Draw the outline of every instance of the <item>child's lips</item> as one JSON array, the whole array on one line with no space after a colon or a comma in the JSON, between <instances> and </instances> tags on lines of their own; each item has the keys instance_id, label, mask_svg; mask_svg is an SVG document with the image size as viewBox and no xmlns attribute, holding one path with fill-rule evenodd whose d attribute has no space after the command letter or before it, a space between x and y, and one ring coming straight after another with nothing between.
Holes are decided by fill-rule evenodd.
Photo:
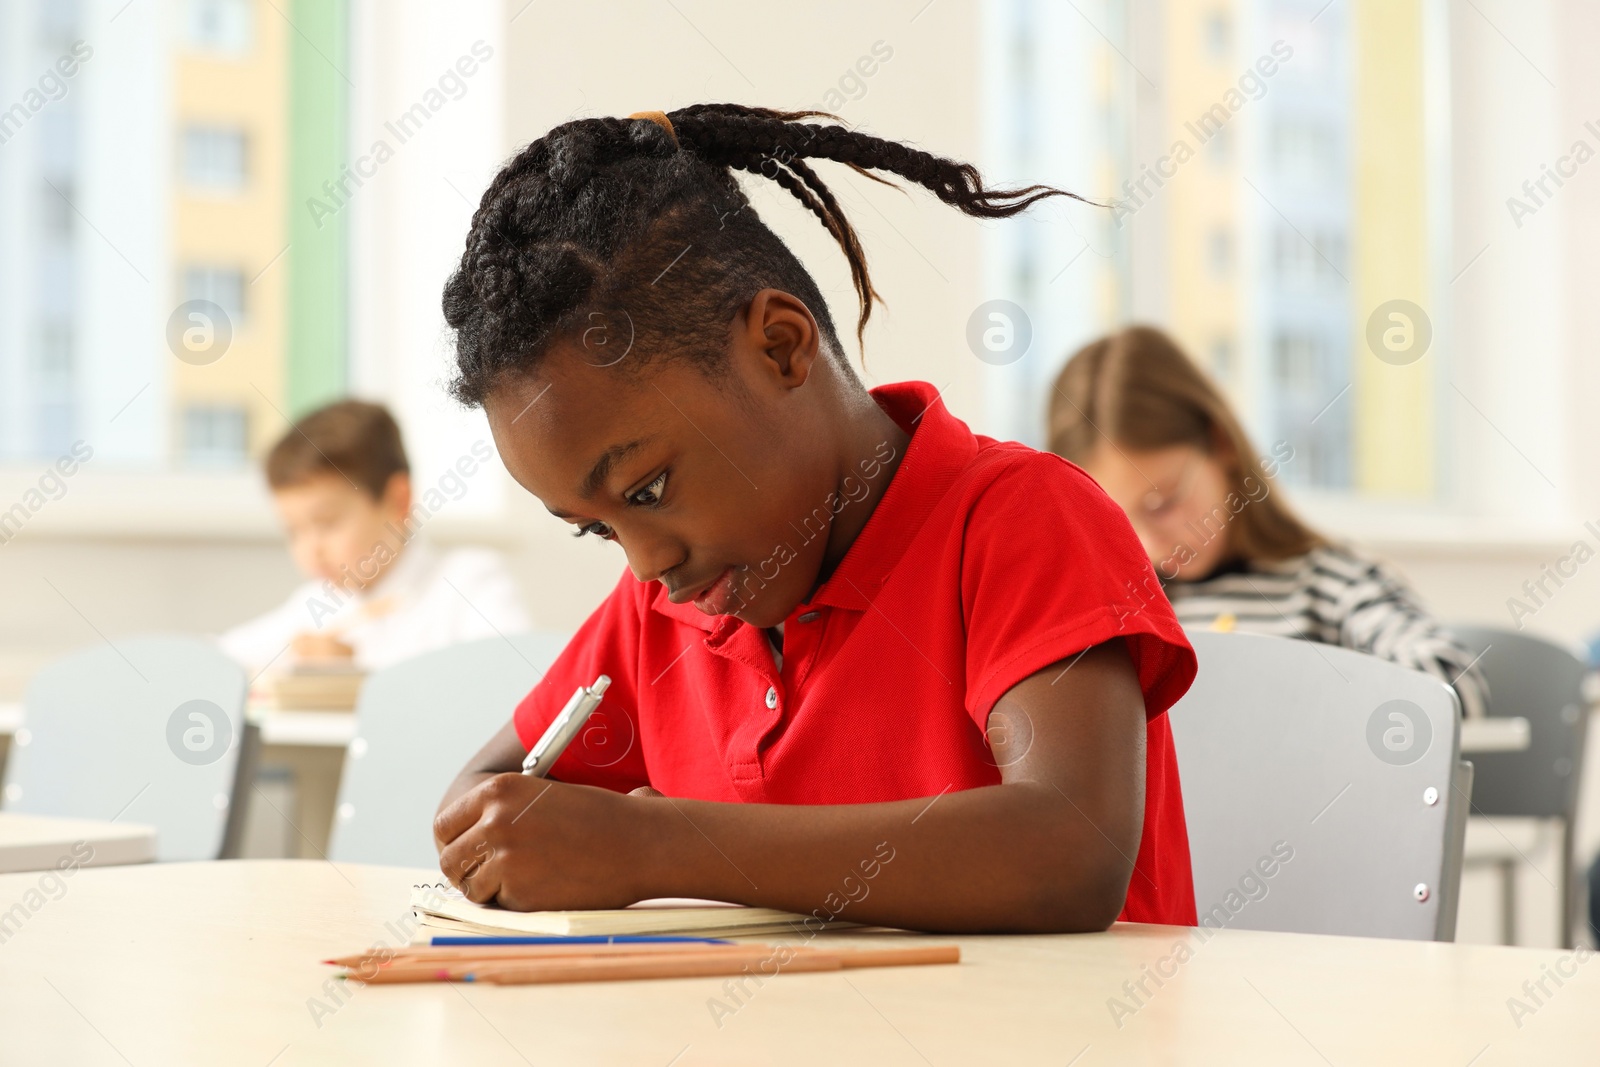
<instances>
[{"instance_id":1,"label":"child's lips","mask_svg":"<svg viewBox=\"0 0 1600 1067\"><path fill-rule=\"evenodd\" d=\"M735 610L738 600L735 578L738 568L730 567L725 570L708 586L693 598L694 606L702 612L711 616L730 614Z\"/></svg>"}]
</instances>

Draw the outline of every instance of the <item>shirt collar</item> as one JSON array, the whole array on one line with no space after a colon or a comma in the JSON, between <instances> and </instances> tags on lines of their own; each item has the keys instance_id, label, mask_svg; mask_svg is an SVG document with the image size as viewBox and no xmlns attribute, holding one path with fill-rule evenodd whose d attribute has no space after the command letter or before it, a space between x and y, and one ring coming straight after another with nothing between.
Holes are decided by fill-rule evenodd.
<instances>
[{"instance_id":1,"label":"shirt collar","mask_svg":"<svg viewBox=\"0 0 1600 1067\"><path fill-rule=\"evenodd\" d=\"M876 403L912 438L890 484L840 564L804 608L822 606L866 610L940 500L978 453L978 440L967 425L947 410L937 389L929 383L913 381L886 385L870 391Z\"/></svg>"},{"instance_id":2,"label":"shirt collar","mask_svg":"<svg viewBox=\"0 0 1600 1067\"><path fill-rule=\"evenodd\" d=\"M875 401L911 438L891 482L835 571L798 612L821 606L865 611L903 555L914 536L961 473L978 454L978 440L967 425L947 410L937 389L929 383L913 381L882 386L869 392ZM666 597L664 587L656 591L654 609L672 618L709 632L740 625L736 618L707 616L690 603L674 605Z\"/></svg>"}]
</instances>

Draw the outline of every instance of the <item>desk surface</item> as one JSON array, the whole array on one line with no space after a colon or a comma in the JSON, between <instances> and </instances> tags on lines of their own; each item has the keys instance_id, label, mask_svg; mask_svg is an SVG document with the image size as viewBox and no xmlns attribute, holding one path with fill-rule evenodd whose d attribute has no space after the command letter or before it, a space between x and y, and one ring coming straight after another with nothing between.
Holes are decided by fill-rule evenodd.
<instances>
[{"instance_id":1,"label":"desk surface","mask_svg":"<svg viewBox=\"0 0 1600 1067\"><path fill-rule=\"evenodd\" d=\"M396 939L385 925L406 921L409 887L424 872L310 861L237 861L78 871L56 900L36 895L24 918L1 930L0 1033L14 1062L274 1064L643 1064L648 1065L869 1063L876 1067L977 1064L1340 1064L1373 1063L1494 1065L1593 1059L1600 965L1553 951L1257 933L1126 926L1088 936L961 938L961 965L778 976L737 1004L720 979L519 987L425 985L341 988L317 960ZM1548 966L1576 974L1517 1023L1506 1005ZM37 884L38 875L0 875L0 916ZM1142 979L1150 993L1136 1009L1123 986ZM1170 962L1178 944L1193 946L1185 962ZM1133 1011L1113 1019L1112 997ZM1167 972L1158 988L1145 967ZM712 1016L717 1001L733 1014Z\"/></svg>"},{"instance_id":2,"label":"desk surface","mask_svg":"<svg viewBox=\"0 0 1600 1067\"><path fill-rule=\"evenodd\" d=\"M0 872L40 871L55 868L62 859L77 861L74 866L103 866L151 862L156 856L156 829L147 825L54 817L0 811Z\"/></svg>"}]
</instances>

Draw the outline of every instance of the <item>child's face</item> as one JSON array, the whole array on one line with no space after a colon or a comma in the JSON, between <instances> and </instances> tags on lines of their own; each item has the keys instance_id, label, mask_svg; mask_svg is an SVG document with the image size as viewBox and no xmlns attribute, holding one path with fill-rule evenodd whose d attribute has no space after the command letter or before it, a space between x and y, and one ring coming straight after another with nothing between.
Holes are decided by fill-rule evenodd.
<instances>
[{"instance_id":1,"label":"child's face","mask_svg":"<svg viewBox=\"0 0 1600 1067\"><path fill-rule=\"evenodd\" d=\"M828 532L806 518L826 514L843 472L831 368L816 356L815 326L801 305L800 319L743 332L737 323L725 370L714 380L684 360L670 360L628 373L586 361L580 349L558 345L549 351L534 374L505 382L484 404L496 443L509 472L559 519L621 545L633 574L641 581L661 580L674 603L692 602L709 615L731 614L760 627L776 625L810 595L822 567Z\"/></svg>"},{"instance_id":2,"label":"child's face","mask_svg":"<svg viewBox=\"0 0 1600 1067\"><path fill-rule=\"evenodd\" d=\"M1233 514L1226 505L1230 489L1226 470L1217 458L1189 444L1138 452L1101 443L1083 467L1126 513L1159 575L1165 579L1200 580L1212 574L1228 556Z\"/></svg>"},{"instance_id":3,"label":"child's face","mask_svg":"<svg viewBox=\"0 0 1600 1067\"><path fill-rule=\"evenodd\" d=\"M409 478L402 473L392 476L382 499L377 499L336 473L321 473L299 483L274 489L273 496L288 538L290 552L300 570L310 578L330 581L346 589L362 588L372 583L398 554L403 542L393 529L401 529L409 506Z\"/></svg>"}]
</instances>

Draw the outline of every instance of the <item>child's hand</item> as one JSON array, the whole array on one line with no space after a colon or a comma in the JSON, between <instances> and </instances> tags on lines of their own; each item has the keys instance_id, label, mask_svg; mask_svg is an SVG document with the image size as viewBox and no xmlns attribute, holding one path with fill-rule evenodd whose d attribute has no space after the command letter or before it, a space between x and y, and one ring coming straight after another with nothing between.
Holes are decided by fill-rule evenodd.
<instances>
[{"instance_id":1,"label":"child's hand","mask_svg":"<svg viewBox=\"0 0 1600 1067\"><path fill-rule=\"evenodd\" d=\"M295 635L290 646L295 655L301 659L326 660L353 659L355 649L331 635L307 632Z\"/></svg>"},{"instance_id":2,"label":"child's hand","mask_svg":"<svg viewBox=\"0 0 1600 1067\"><path fill-rule=\"evenodd\" d=\"M511 910L552 910L620 908L652 895L645 883L643 859L650 841L661 839L651 829L655 807L601 788L563 783L506 772L487 779L443 811L433 823L443 874L469 899L478 903L494 902Z\"/></svg>"}]
</instances>

